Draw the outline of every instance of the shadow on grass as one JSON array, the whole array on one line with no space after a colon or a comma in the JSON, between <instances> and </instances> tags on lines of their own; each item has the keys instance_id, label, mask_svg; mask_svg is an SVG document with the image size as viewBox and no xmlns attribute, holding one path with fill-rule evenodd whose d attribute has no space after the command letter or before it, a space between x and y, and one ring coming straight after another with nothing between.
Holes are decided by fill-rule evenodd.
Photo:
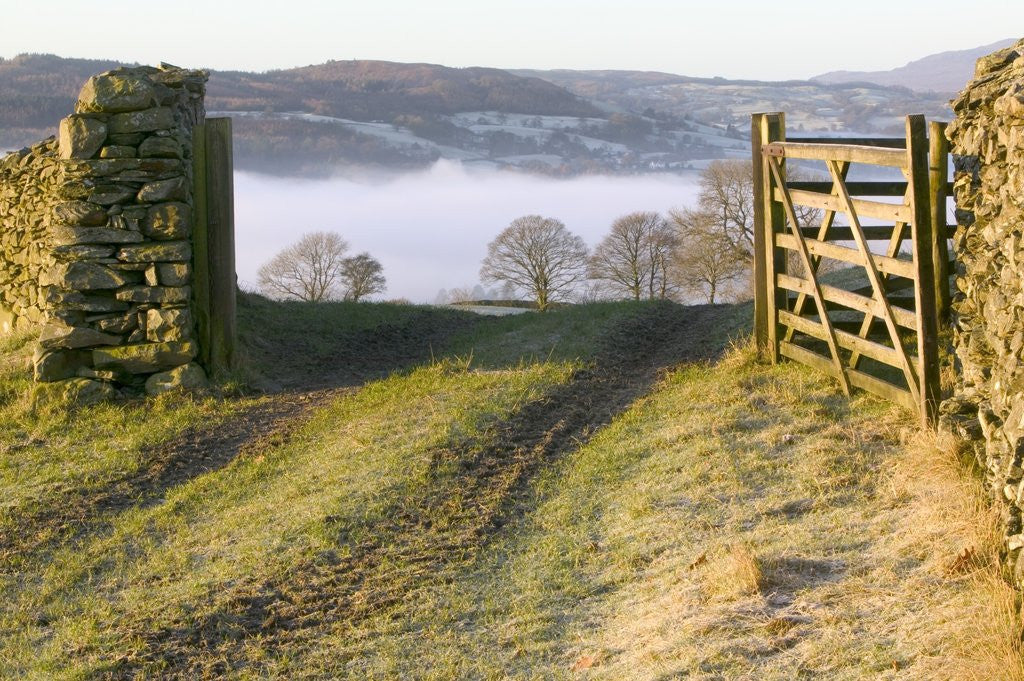
<instances>
[{"instance_id":1,"label":"shadow on grass","mask_svg":"<svg viewBox=\"0 0 1024 681\"><path fill-rule=\"evenodd\" d=\"M346 527L335 527L338 551L329 550L303 564L291 566L286 576L236 583L218 596L219 608L196 619L156 628L144 622L134 622L132 634L146 642L145 652L115 672L127 678L154 666L172 675L222 674L246 664L247 648L258 639L260 647L292 655L315 644L316 635L333 626L354 624L367 617L385 612L409 597L409 592L470 561L506 525L529 512L531 483L538 472L581 446L649 390L665 370L687 362L713 360L726 346L730 336L744 328L749 310L746 306L681 306L665 303L635 307L598 337L590 365L576 373L572 380L486 429L480 436L450 443L433 451L431 474L416 495L394 500L387 525L374 528L373 538L356 545L346 544ZM532 323L545 325L551 322L539 319Z\"/></svg>"}]
</instances>

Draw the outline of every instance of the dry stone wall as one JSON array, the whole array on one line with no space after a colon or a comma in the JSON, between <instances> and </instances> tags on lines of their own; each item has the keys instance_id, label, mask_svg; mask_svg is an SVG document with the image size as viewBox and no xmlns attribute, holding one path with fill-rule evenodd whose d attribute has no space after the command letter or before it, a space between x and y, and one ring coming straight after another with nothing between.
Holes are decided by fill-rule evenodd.
<instances>
[{"instance_id":1,"label":"dry stone wall","mask_svg":"<svg viewBox=\"0 0 1024 681\"><path fill-rule=\"evenodd\" d=\"M35 379L52 389L104 396L126 388L145 388L152 394L184 383L193 386L205 380L202 369L193 362L198 353L191 309L193 196L192 185L192 127L203 120L206 73L165 66L122 68L92 77L82 88L73 114L61 121L58 136L0 159L0 325L7 329L41 329L34 360Z\"/></svg>"},{"instance_id":2,"label":"dry stone wall","mask_svg":"<svg viewBox=\"0 0 1024 681\"><path fill-rule=\"evenodd\" d=\"M958 211L954 245L957 257L957 293L953 301L955 350L960 370L955 395L941 406L945 426L978 443L976 450L992 492L1004 510L1007 550L1019 583L1024 584L1024 527L1021 520L1024 507L1024 39L1011 47L978 60L975 78L953 104L955 119L947 129L954 156L955 176L954 192Z\"/></svg>"}]
</instances>

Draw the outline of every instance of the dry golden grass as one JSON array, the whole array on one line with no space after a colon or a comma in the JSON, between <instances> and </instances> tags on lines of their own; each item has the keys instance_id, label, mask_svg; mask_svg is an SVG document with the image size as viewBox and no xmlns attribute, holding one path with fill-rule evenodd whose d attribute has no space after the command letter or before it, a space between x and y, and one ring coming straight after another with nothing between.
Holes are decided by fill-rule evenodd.
<instances>
[{"instance_id":1,"label":"dry golden grass","mask_svg":"<svg viewBox=\"0 0 1024 681\"><path fill-rule=\"evenodd\" d=\"M746 543L736 542L727 545L720 550L717 555L707 561L702 570L703 585L707 594L713 599L732 599L759 594L763 581L763 573L759 562L752 549Z\"/></svg>"},{"instance_id":2,"label":"dry golden grass","mask_svg":"<svg viewBox=\"0 0 1024 681\"><path fill-rule=\"evenodd\" d=\"M892 547L901 554L922 559L917 582L925 575L938 582L959 582L959 596L936 603L929 620L937 623L929 633L935 644L934 654L920 667L920 678L943 679L1024 681L1024 630L1020 620L1020 594L1009 584L1000 561L1002 538L998 510L991 504L979 479L971 471L961 443L951 436L917 432L909 436L901 456L894 461L889 477L891 500L906 500L907 519L902 532L893 537Z\"/></svg>"}]
</instances>

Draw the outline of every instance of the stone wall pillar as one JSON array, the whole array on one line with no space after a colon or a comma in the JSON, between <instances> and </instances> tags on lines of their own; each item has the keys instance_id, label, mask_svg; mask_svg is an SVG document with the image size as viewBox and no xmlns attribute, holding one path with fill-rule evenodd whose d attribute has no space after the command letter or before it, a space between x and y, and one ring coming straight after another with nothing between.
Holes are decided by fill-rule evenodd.
<instances>
[{"instance_id":1,"label":"stone wall pillar","mask_svg":"<svg viewBox=\"0 0 1024 681\"><path fill-rule=\"evenodd\" d=\"M1003 508L1008 554L1020 582L1024 585L1024 528L1021 515L1024 508L1024 39L1013 46L978 60L975 78L953 103L955 118L947 130L954 156L958 229L953 240L957 259L957 293L953 301L954 339L959 375L954 397L943 404L943 423L964 437L978 441L977 454L993 496Z\"/></svg>"},{"instance_id":2,"label":"stone wall pillar","mask_svg":"<svg viewBox=\"0 0 1024 681\"><path fill-rule=\"evenodd\" d=\"M101 393L144 388L152 394L184 382L194 384L204 380L202 369L191 361L198 355L191 307L193 195L192 178L192 127L203 120L206 73L163 66L118 69L92 77L81 90L74 113L60 122L58 137L9 156L0 162L0 324L5 310L13 328L42 328L34 359L35 380Z\"/></svg>"}]
</instances>

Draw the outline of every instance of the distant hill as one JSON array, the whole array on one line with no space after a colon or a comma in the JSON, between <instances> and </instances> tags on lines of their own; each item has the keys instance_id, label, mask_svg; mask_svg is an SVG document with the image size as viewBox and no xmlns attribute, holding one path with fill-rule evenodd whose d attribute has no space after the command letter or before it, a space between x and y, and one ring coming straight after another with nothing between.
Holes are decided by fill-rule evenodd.
<instances>
[{"instance_id":1,"label":"distant hill","mask_svg":"<svg viewBox=\"0 0 1024 681\"><path fill-rule=\"evenodd\" d=\"M598 112L594 105L545 80L516 76L506 71L490 68L453 68L429 64L410 64L380 61L356 60L352 61L331 61L324 64L263 73L213 72L209 83L207 105L210 109L297 111L364 121L389 120L399 115L450 114L468 111L488 111L542 115L591 116Z\"/></svg>"},{"instance_id":2,"label":"distant hill","mask_svg":"<svg viewBox=\"0 0 1024 681\"><path fill-rule=\"evenodd\" d=\"M374 61L330 61L323 64L267 72L213 71L208 86L206 105L212 115L233 117L237 168L282 175L325 175L365 168L395 170L422 168L443 157L482 168L508 168L561 176L591 173L629 173L699 169L716 158L749 158L749 115L758 111L785 111L790 130L834 133L902 134L904 114L917 113L949 120L948 96L914 92L908 88L858 83L734 80L637 71L516 71ZM0 62L0 150L20 147L54 133L59 120L70 111L82 83L91 75L118 66L116 61L68 59L47 55L23 55Z\"/></svg>"},{"instance_id":3,"label":"distant hill","mask_svg":"<svg viewBox=\"0 0 1024 681\"><path fill-rule=\"evenodd\" d=\"M976 59L1011 45L1018 39L1007 39L984 46L965 50L949 51L931 55L911 62L903 66L886 71L836 71L814 76L812 80L827 83L870 83L887 86L903 86L919 92L932 92L955 93L961 91L973 76Z\"/></svg>"}]
</instances>

